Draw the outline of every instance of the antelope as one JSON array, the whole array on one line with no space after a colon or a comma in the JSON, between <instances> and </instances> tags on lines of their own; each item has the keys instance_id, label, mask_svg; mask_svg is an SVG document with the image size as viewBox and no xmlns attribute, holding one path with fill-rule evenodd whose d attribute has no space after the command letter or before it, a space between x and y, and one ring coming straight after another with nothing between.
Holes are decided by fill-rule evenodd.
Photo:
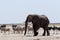
<instances>
[{"instance_id":1,"label":"antelope","mask_svg":"<svg viewBox=\"0 0 60 40\"><path fill-rule=\"evenodd\" d=\"M0 30L1 28L1 33L4 32L4 33L9 32L10 32L10 29L5 27L7 26L5 25L1 25Z\"/></svg>"}]
</instances>

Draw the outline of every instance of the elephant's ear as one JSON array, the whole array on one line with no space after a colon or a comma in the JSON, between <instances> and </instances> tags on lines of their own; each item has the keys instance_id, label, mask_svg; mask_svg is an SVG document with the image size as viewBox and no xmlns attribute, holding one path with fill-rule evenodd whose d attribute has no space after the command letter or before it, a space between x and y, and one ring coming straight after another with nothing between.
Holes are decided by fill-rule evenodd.
<instances>
[{"instance_id":1,"label":"elephant's ear","mask_svg":"<svg viewBox=\"0 0 60 40\"><path fill-rule=\"evenodd\" d=\"M29 15L29 19L33 20L31 19L33 18L32 15Z\"/></svg>"},{"instance_id":2,"label":"elephant's ear","mask_svg":"<svg viewBox=\"0 0 60 40\"><path fill-rule=\"evenodd\" d=\"M33 15L28 15L28 18L27 18L29 22L32 22L33 18Z\"/></svg>"}]
</instances>

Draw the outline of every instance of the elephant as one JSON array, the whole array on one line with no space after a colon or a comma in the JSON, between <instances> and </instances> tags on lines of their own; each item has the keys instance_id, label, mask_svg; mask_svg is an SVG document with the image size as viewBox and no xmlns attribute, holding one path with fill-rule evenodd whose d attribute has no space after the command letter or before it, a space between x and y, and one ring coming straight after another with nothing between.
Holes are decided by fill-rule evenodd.
<instances>
[{"instance_id":1,"label":"elephant","mask_svg":"<svg viewBox=\"0 0 60 40\"><path fill-rule=\"evenodd\" d=\"M50 34L48 28L48 26L50 22L48 18L46 17L48 16L42 15L34 15L36 14L33 15L29 14L26 19L25 22L25 30L24 35L26 35L27 27L29 22L32 22L33 26L33 30L34 34L33 36L37 36L38 34L37 30L40 28L43 28L44 31L42 36L46 36L45 35L47 31L47 36L51 35Z\"/></svg>"}]
</instances>

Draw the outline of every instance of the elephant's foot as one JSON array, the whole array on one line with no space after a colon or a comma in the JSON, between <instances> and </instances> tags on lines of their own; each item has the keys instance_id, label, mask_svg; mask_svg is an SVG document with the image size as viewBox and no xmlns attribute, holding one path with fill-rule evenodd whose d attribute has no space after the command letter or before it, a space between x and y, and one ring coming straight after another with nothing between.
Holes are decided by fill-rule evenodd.
<instances>
[{"instance_id":1,"label":"elephant's foot","mask_svg":"<svg viewBox=\"0 0 60 40\"><path fill-rule=\"evenodd\" d=\"M44 36L46 35L41 35Z\"/></svg>"},{"instance_id":2,"label":"elephant's foot","mask_svg":"<svg viewBox=\"0 0 60 40\"><path fill-rule=\"evenodd\" d=\"M38 32L34 33L34 36L37 36L38 34Z\"/></svg>"},{"instance_id":3,"label":"elephant's foot","mask_svg":"<svg viewBox=\"0 0 60 40\"><path fill-rule=\"evenodd\" d=\"M47 35L48 36L50 36L49 32ZM44 34L41 36L45 36L45 32Z\"/></svg>"},{"instance_id":4,"label":"elephant's foot","mask_svg":"<svg viewBox=\"0 0 60 40\"><path fill-rule=\"evenodd\" d=\"M45 36L45 34L44 32L42 36Z\"/></svg>"},{"instance_id":5,"label":"elephant's foot","mask_svg":"<svg viewBox=\"0 0 60 40\"><path fill-rule=\"evenodd\" d=\"M46 35L49 36L51 35Z\"/></svg>"},{"instance_id":6,"label":"elephant's foot","mask_svg":"<svg viewBox=\"0 0 60 40\"><path fill-rule=\"evenodd\" d=\"M47 35L48 36L50 36L49 32Z\"/></svg>"},{"instance_id":7,"label":"elephant's foot","mask_svg":"<svg viewBox=\"0 0 60 40\"><path fill-rule=\"evenodd\" d=\"M47 36L51 35L50 34L48 30L47 32Z\"/></svg>"}]
</instances>

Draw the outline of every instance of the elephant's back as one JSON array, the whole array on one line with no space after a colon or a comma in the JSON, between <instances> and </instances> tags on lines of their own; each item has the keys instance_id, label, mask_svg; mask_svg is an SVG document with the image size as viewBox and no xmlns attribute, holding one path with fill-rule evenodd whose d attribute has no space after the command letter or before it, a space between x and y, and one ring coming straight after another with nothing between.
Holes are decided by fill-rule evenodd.
<instances>
[{"instance_id":1,"label":"elephant's back","mask_svg":"<svg viewBox=\"0 0 60 40\"><path fill-rule=\"evenodd\" d=\"M48 17L45 15L33 15L33 19L40 20L41 21L42 20L49 21Z\"/></svg>"},{"instance_id":2,"label":"elephant's back","mask_svg":"<svg viewBox=\"0 0 60 40\"><path fill-rule=\"evenodd\" d=\"M40 15L39 17L41 20L41 18L45 20L49 19L48 18L48 17L44 15Z\"/></svg>"},{"instance_id":3,"label":"elephant's back","mask_svg":"<svg viewBox=\"0 0 60 40\"><path fill-rule=\"evenodd\" d=\"M49 20L47 16L45 15L40 15L39 18L41 23L44 23L49 24Z\"/></svg>"},{"instance_id":4,"label":"elephant's back","mask_svg":"<svg viewBox=\"0 0 60 40\"><path fill-rule=\"evenodd\" d=\"M41 24L44 23L49 24L49 20L47 16L45 15L33 15L33 20L36 24L36 22L40 22Z\"/></svg>"}]
</instances>

